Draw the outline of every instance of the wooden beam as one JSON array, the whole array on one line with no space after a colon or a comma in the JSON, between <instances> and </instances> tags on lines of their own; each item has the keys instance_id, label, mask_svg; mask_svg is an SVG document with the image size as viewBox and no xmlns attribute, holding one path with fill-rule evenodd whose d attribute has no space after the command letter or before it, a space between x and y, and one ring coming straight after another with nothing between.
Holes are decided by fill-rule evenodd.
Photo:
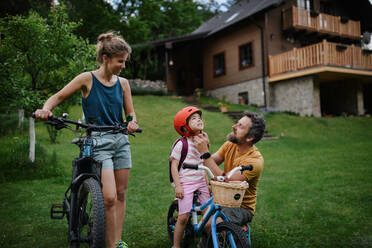
<instances>
[{"instance_id":1,"label":"wooden beam","mask_svg":"<svg viewBox=\"0 0 372 248\"><path fill-rule=\"evenodd\" d=\"M269 80L270 83L288 79L300 77L309 75L314 74L316 74L324 72L333 72L358 75L367 76L371 76L372 78L372 71L343 68L328 66L320 66L316 67L312 68L299 70L300 71L290 72L273 76L270 77Z\"/></svg>"}]
</instances>

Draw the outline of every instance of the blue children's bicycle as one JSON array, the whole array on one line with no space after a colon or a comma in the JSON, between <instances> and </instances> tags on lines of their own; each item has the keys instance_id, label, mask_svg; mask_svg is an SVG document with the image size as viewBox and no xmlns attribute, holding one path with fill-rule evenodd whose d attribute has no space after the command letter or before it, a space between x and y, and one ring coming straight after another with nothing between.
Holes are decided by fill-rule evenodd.
<instances>
[{"instance_id":1,"label":"blue children's bicycle","mask_svg":"<svg viewBox=\"0 0 372 248\"><path fill-rule=\"evenodd\" d=\"M241 227L231 223L221 210L221 206L215 203L213 195L209 201L201 205L197 201L200 192L195 190L193 200L193 205L189 219L185 229L182 241L182 247L185 248L192 246L195 242L195 237L200 237L203 235L203 231L208 220L212 217L211 228L211 232L207 238L206 236L206 242L203 247L214 248L230 247L235 248L250 248L250 242L245 234L242 230ZM172 243L173 243L174 230L178 216L178 200L174 200L170 206L168 211L167 224L169 237ZM225 181L225 177L221 176L215 177L208 167L201 165L193 165L183 164L183 168L194 169L202 169L207 171L211 178L221 182ZM226 177L229 178L237 171L251 170L254 168L251 166L243 166L237 167L230 171ZM233 196L238 200L244 196L237 194ZM223 222L216 224L219 217L222 218ZM197 217L206 209L204 215L200 218Z\"/></svg>"}]
</instances>

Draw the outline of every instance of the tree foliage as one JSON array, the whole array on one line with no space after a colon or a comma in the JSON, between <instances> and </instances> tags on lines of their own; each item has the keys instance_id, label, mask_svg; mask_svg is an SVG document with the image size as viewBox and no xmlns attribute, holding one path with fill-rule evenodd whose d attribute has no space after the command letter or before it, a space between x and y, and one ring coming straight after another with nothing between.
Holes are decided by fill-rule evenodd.
<instances>
[{"instance_id":1,"label":"tree foliage","mask_svg":"<svg viewBox=\"0 0 372 248\"><path fill-rule=\"evenodd\" d=\"M194 30L205 21L218 12L220 5L217 1L213 0L206 1L188 0L116 0L112 6L103 0L82 0L78 1L68 0L60 0L68 6L68 14L71 21L79 21L83 24L75 30L76 34L88 39L92 43L96 42L98 35L109 30L115 30L127 40L132 45L150 41L188 34ZM135 47L127 69L123 71L123 76L131 78L136 77L147 79L163 79L164 70L156 52L149 47Z\"/></svg>"},{"instance_id":2,"label":"tree foliage","mask_svg":"<svg viewBox=\"0 0 372 248\"><path fill-rule=\"evenodd\" d=\"M18 3L25 2L22 8L12 11L13 1L6 0L1 3L8 8L8 14L23 13L29 9L38 10L24 16L8 16L0 20L1 43L0 48L0 79L2 83L0 87L0 96L5 99L6 105L0 103L0 107L24 107L29 112L38 107L52 94L58 90L75 76L83 71L94 68L93 47L87 43L94 44L99 34L111 30L115 30L127 40L131 45L166 38L188 34L219 11L220 4L215 0L200 1L196 0L116 0L114 6L103 0L61 0L55 10L46 17L45 10L51 6L52 0L17 0ZM157 52L150 47L135 47L127 70L124 70L124 76L131 78L136 77L146 79L162 79L164 72L163 63ZM226 3L231 4L234 0L230 0Z\"/></svg>"},{"instance_id":3,"label":"tree foliage","mask_svg":"<svg viewBox=\"0 0 372 248\"><path fill-rule=\"evenodd\" d=\"M99 34L106 32L110 30L114 30L118 31L122 29L121 17L115 9L107 1L101 0L61 0L60 2L66 4L68 11L68 17L70 21L75 22L79 22L82 24L74 30L74 33L89 40L91 43L95 43Z\"/></svg>"},{"instance_id":4,"label":"tree foliage","mask_svg":"<svg viewBox=\"0 0 372 248\"><path fill-rule=\"evenodd\" d=\"M129 42L133 44L187 34L191 32L214 14L211 10L211 5L203 4L199 1L185 1L163 0L159 1L143 0L122 0L118 5L117 10L125 24L122 31L125 35Z\"/></svg>"},{"instance_id":5,"label":"tree foliage","mask_svg":"<svg viewBox=\"0 0 372 248\"><path fill-rule=\"evenodd\" d=\"M205 21L215 14L212 10L214 1L210 1L211 5L203 4L199 1L181 1L163 0L159 1L143 0L122 0L118 5L117 10L122 18L123 26L121 32L130 44L137 44L155 40L178 36L185 35L193 31ZM159 53L149 46L138 46L134 48L131 62L130 62L126 71L124 71L124 75L131 78L154 79L163 79L164 75L164 71L163 64L164 58L159 57Z\"/></svg>"},{"instance_id":6,"label":"tree foliage","mask_svg":"<svg viewBox=\"0 0 372 248\"><path fill-rule=\"evenodd\" d=\"M55 11L49 14L48 18L43 18L38 14L34 12L30 12L27 16L10 16L0 20L0 31L2 36L0 48L0 98L6 101L1 103L2 109L24 108L28 114L37 108L41 107L45 100L60 89L75 76L83 71L92 69L94 66L94 48L86 41L72 34L72 31L77 27L76 23L68 22L65 7L59 5Z\"/></svg>"},{"instance_id":7,"label":"tree foliage","mask_svg":"<svg viewBox=\"0 0 372 248\"><path fill-rule=\"evenodd\" d=\"M31 10L35 11L41 15L46 17L48 14L54 0L1 0L0 3L0 18L4 17L8 15L27 15L30 10Z\"/></svg>"}]
</instances>

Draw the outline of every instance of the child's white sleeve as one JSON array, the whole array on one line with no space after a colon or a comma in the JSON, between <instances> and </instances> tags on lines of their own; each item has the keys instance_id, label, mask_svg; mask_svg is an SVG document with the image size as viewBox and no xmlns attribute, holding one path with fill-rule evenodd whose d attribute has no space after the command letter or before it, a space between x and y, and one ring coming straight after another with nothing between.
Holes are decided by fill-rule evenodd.
<instances>
[{"instance_id":1,"label":"child's white sleeve","mask_svg":"<svg viewBox=\"0 0 372 248\"><path fill-rule=\"evenodd\" d=\"M171 152L169 159L169 161L172 161L174 159L180 160L181 156L182 148L182 144L183 144L180 140L174 147L172 151Z\"/></svg>"}]
</instances>

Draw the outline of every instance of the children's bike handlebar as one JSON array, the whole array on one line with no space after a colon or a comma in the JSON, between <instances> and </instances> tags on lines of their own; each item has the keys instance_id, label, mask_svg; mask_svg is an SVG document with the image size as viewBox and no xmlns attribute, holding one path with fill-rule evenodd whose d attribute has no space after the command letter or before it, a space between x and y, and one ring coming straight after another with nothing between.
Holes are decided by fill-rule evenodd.
<instances>
[{"instance_id":1,"label":"children's bike handlebar","mask_svg":"<svg viewBox=\"0 0 372 248\"><path fill-rule=\"evenodd\" d=\"M253 169L253 165L235 167L234 169L229 172L226 176L219 176L215 177L211 170L207 167L203 165L194 165L183 163L183 168L188 169L196 169L194 170L202 169L208 172L209 176L213 179L221 182L225 181L225 178L230 179L233 174L237 171L241 171L241 173L246 170L252 171Z\"/></svg>"}]
</instances>

